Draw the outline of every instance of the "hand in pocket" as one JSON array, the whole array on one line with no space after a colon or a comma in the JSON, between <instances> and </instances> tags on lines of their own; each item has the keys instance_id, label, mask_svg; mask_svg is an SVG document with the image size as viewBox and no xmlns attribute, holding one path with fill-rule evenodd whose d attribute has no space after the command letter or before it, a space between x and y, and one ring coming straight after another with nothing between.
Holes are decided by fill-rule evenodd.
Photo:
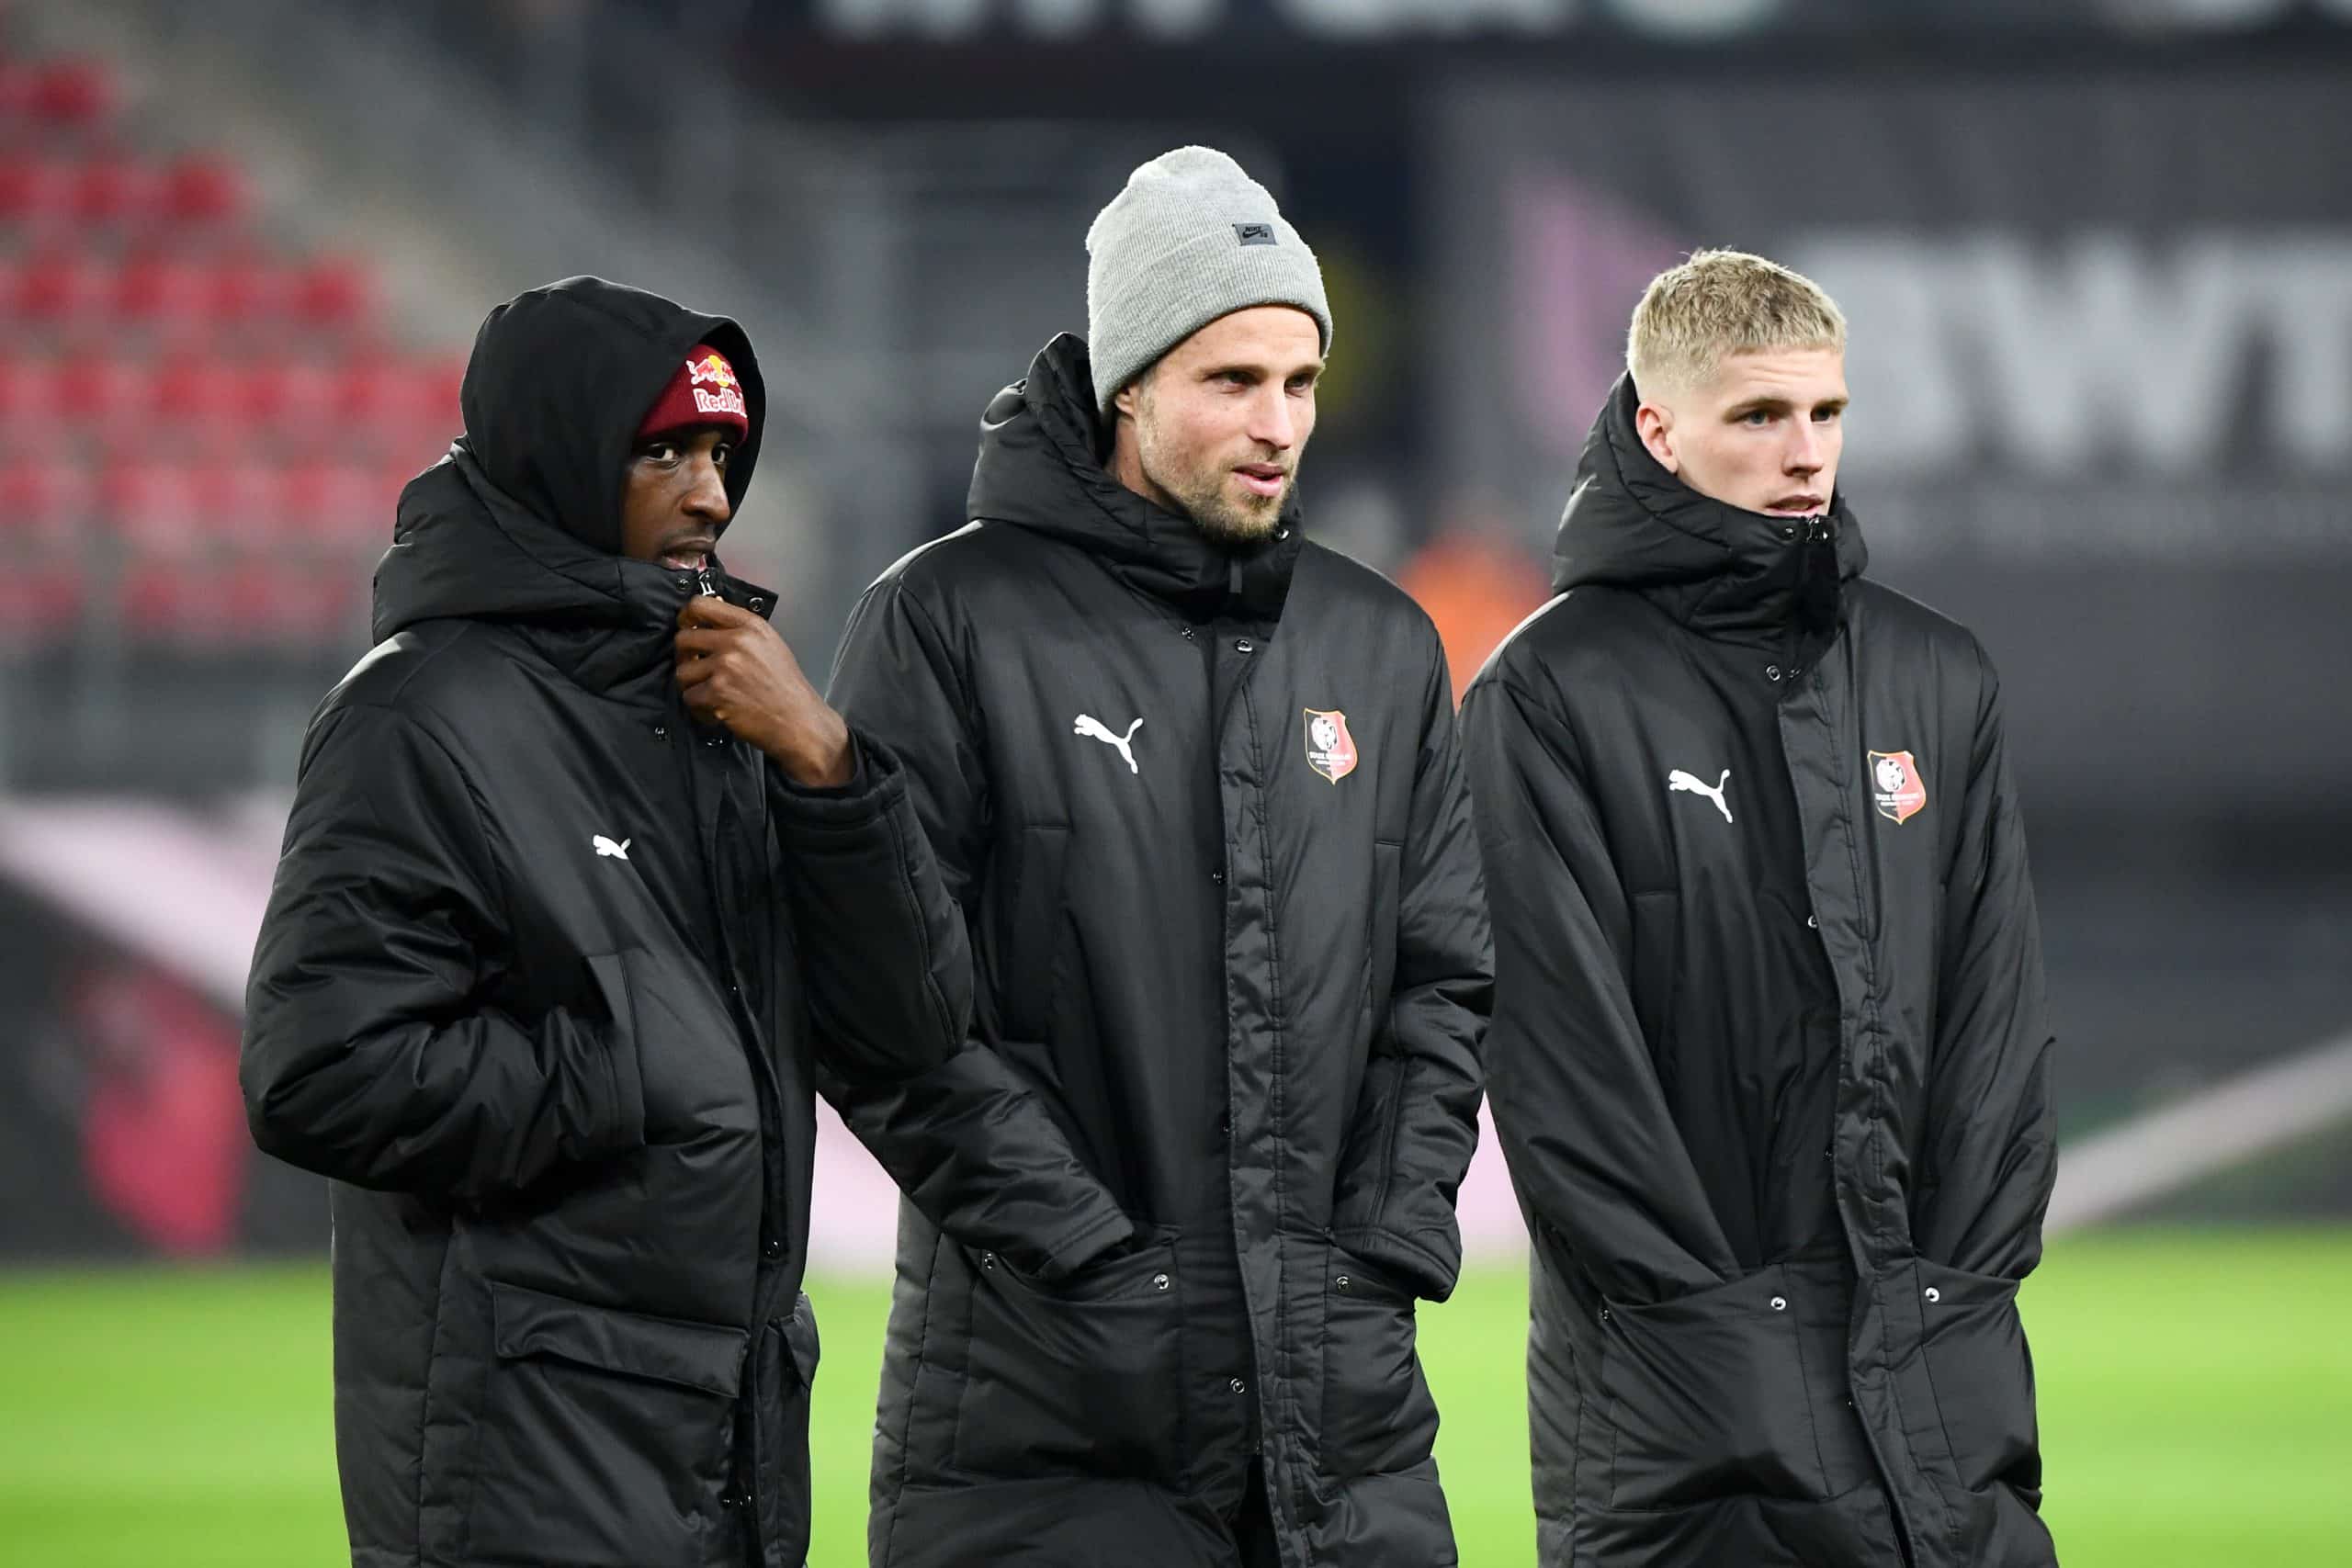
<instances>
[{"instance_id":1,"label":"hand in pocket","mask_svg":"<svg viewBox=\"0 0 2352 1568\"><path fill-rule=\"evenodd\" d=\"M993 1253L970 1253L971 1336L956 1441L956 1463L978 1475L1029 1477L1058 1469L1093 1475L1171 1480L1182 1460L1178 1334L1182 1294L1171 1236L1162 1235L1142 1247L1091 1264L1068 1279L1049 1284L1025 1275Z\"/></svg>"}]
</instances>

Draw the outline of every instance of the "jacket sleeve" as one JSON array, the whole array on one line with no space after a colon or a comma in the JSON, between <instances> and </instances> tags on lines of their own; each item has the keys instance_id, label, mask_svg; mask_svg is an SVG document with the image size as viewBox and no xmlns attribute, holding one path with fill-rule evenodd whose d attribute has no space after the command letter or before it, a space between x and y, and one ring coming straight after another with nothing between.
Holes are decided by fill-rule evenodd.
<instances>
[{"instance_id":1,"label":"jacket sleeve","mask_svg":"<svg viewBox=\"0 0 2352 1568\"><path fill-rule=\"evenodd\" d=\"M1001 1253L1017 1267L1048 1280L1063 1277L1135 1236L1136 1225L1078 1156L1057 1122L1017 1069L976 1030L967 1030L954 1052L927 1071L889 1082L853 1082L820 1065L819 1086L922 1215L961 1242ZM978 904L988 841L989 803L982 741L971 719L977 711L952 646L894 576L871 588L852 617L831 680L831 699L862 735L877 739L903 767L907 793L934 854L945 890L969 922Z\"/></svg>"},{"instance_id":2,"label":"jacket sleeve","mask_svg":"<svg viewBox=\"0 0 2352 1568\"><path fill-rule=\"evenodd\" d=\"M770 815L786 861L786 895L820 1055L844 1082L888 1082L929 1072L960 1050L971 1022L971 963L961 910L950 896L909 794L903 766L878 740L852 732L855 763L851 784L838 790L804 790L776 769L770 772Z\"/></svg>"},{"instance_id":3,"label":"jacket sleeve","mask_svg":"<svg viewBox=\"0 0 2352 1568\"><path fill-rule=\"evenodd\" d=\"M1490 1098L1499 1140L1529 1220L1559 1238L1605 1297L1640 1304L1672 1298L1735 1277L1737 1266L1668 1111L1631 995L1631 910L1584 778L1578 749L1566 715L1528 693L1498 664L1474 684L1464 704L1464 730L1496 942L1496 1003L1486 1052Z\"/></svg>"},{"instance_id":4,"label":"jacket sleeve","mask_svg":"<svg viewBox=\"0 0 2352 1568\"><path fill-rule=\"evenodd\" d=\"M607 1021L557 1009L537 1019L514 1018L481 999L506 944L502 893L474 797L454 758L413 719L391 709L361 706L324 714L307 740L289 824L249 977L240 1075L251 1129L260 1148L291 1164L358 1186L467 1201L514 1190L559 1168L640 1145L643 1140L642 1086L633 1045Z\"/></svg>"},{"instance_id":5,"label":"jacket sleeve","mask_svg":"<svg viewBox=\"0 0 2352 1568\"><path fill-rule=\"evenodd\" d=\"M1476 1146L1482 1079L1479 1056L1492 999L1492 953L1475 832L1445 666L1433 638L1406 840L1398 852L1396 966L1390 995L1374 1000L1385 1008L1385 1024L1375 1032L1367 1077L1334 1207L1334 1241L1362 1258L1393 1270L1430 1300L1445 1300L1460 1273L1462 1245L1454 1201Z\"/></svg>"},{"instance_id":6,"label":"jacket sleeve","mask_svg":"<svg viewBox=\"0 0 2352 1568\"><path fill-rule=\"evenodd\" d=\"M2048 1026L2039 929L2022 825L2006 758L1996 678L1979 649L1984 672L1960 834L1948 880L1938 992L1940 1002L1928 1076L1927 1145L1915 1240L1922 1255L1966 1271L2021 1279L2040 1259L2041 1223L2052 1195L2057 1164L2048 1083L2054 1042Z\"/></svg>"}]
</instances>

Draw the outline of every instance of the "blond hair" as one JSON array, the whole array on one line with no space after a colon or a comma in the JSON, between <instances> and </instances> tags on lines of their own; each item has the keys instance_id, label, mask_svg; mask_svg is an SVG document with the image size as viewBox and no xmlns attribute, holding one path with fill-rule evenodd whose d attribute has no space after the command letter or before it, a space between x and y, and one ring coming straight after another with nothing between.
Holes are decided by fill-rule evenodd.
<instances>
[{"instance_id":1,"label":"blond hair","mask_svg":"<svg viewBox=\"0 0 2352 1568\"><path fill-rule=\"evenodd\" d=\"M1845 350L1848 325L1837 304L1811 279L1768 259L1743 251L1702 250L1652 279L1634 314L1628 334L1626 362L1640 397L1702 385L1713 378L1724 356L1737 353L1796 349Z\"/></svg>"}]
</instances>

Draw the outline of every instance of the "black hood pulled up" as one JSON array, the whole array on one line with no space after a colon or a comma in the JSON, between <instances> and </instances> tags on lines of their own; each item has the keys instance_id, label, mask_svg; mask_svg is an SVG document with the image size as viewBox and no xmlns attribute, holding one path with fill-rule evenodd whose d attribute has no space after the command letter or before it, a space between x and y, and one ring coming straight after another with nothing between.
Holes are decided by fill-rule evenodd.
<instances>
[{"instance_id":1,"label":"black hood pulled up","mask_svg":"<svg viewBox=\"0 0 2352 1568\"><path fill-rule=\"evenodd\" d=\"M1266 622L1278 619L1303 540L1295 483L1285 502L1281 531L1257 546L1232 547L1209 538L1192 519L1170 513L1126 488L1104 466L1109 443L1093 401L1091 368L1084 341L1064 333L1036 354L1026 378L999 391L982 414L980 448L968 494L967 516L1017 525L1063 540L1101 557L1122 580L1201 620L1225 613Z\"/></svg>"},{"instance_id":2,"label":"black hood pulled up","mask_svg":"<svg viewBox=\"0 0 2352 1568\"><path fill-rule=\"evenodd\" d=\"M724 479L730 505L739 507L756 464L764 416L763 384L748 338L733 321L687 310L652 294L592 277L575 277L526 293L491 311L480 331L462 388L465 429L442 462L413 479L401 495L392 545L376 569L372 636L379 642L422 620L453 617L521 621L541 631L555 653L570 633L569 664L611 679L662 658L677 608L695 585L692 577L620 555L624 471L642 416L699 342L725 354L742 385L751 426ZM740 590L726 595L766 613L774 595L741 592L713 562L713 576ZM625 626L639 635L616 639L608 634Z\"/></svg>"},{"instance_id":3,"label":"black hood pulled up","mask_svg":"<svg viewBox=\"0 0 2352 1568\"><path fill-rule=\"evenodd\" d=\"M1563 592L1583 583L1607 584L1646 592L1688 623L1726 628L1827 627L1839 618L1843 583L1863 572L1869 556L1858 524L1835 492L1825 519L1795 519L1748 511L1702 495L1661 466L1642 443L1634 420L1638 402L1630 375L1621 375L1582 447L1576 479L1559 526L1554 556L1553 588Z\"/></svg>"},{"instance_id":4,"label":"black hood pulled up","mask_svg":"<svg viewBox=\"0 0 2352 1568\"><path fill-rule=\"evenodd\" d=\"M606 555L622 549L620 508L624 471L639 422L698 343L707 342L728 357L743 387L751 429L731 459L725 485L731 503L740 503L757 460L765 413L763 383L747 337L733 321L693 311L651 293L582 276L526 292L490 311L478 333L461 389L464 438L489 481L536 515Z\"/></svg>"}]
</instances>

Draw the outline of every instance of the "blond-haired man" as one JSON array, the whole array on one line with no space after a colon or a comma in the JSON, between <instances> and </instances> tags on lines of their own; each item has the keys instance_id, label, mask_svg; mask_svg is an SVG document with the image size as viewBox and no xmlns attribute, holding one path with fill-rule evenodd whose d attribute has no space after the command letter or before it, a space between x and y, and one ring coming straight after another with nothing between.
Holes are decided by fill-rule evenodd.
<instances>
[{"instance_id":1,"label":"blond-haired man","mask_svg":"<svg viewBox=\"0 0 2352 1568\"><path fill-rule=\"evenodd\" d=\"M1654 280L1633 319L1628 367L1590 433L1557 539L1554 600L1505 643L1466 696L1464 731L1493 912L1498 988L1487 1056L1497 1125L1536 1243L1528 1373L1542 1561L1553 1565L2024 1565L2055 1561L2041 1521L2032 1377L2014 1296L2036 1259L2053 1168L2037 926L1990 660L1964 628L1862 576L1864 543L1836 487L1842 442L1844 318L1814 283L1759 256L1704 251Z\"/></svg>"}]
</instances>

